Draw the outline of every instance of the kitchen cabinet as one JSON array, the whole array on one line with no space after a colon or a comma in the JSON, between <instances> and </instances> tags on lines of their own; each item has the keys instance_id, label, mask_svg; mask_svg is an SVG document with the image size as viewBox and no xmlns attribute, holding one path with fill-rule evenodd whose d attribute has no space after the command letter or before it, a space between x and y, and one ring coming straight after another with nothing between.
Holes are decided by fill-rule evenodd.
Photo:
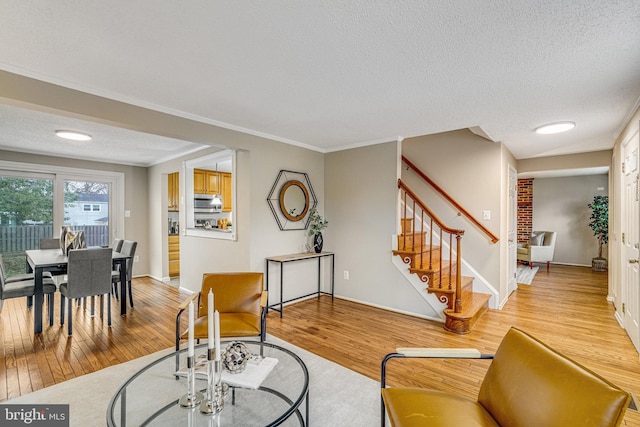
<instances>
[{"instance_id":1,"label":"kitchen cabinet","mask_svg":"<svg viewBox=\"0 0 640 427\"><path fill-rule=\"evenodd\" d=\"M220 175L222 199L223 204L222 209L223 212L232 212L232 177L231 173L221 173Z\"/></svg>"},{"instance_id":2,"label":"kitchen cabinet","mask_svg":"<svg viewBox=\"0 0 640 427\"><path fill-rule=\"evenodd\" d=\"M170 235L168 239L168 248L169 270L169 277L176 277L180 275L180 252L179 235Z\"/></svg>"},{"instance_id":3,"label":"kitchen cabinet","mask_svg":"<svg viewBox=\"0 0 640 427\"><path fill-rule=\"evenodd\" d=\"M219 186L219 177L217 172L215 171L199 169L194 169L194 194L220 194L221 192Z\"/></svg>"},{"instance_id":4,"label":"kitchen cabinet","mask_svg":"<svg viewBox=\"0 0 640 427\"><path fill-rule=\"evenodd\" d=\"M175 172L168 175L168 211L179 211L179 173Z\"/></svg>"}]
</instances>

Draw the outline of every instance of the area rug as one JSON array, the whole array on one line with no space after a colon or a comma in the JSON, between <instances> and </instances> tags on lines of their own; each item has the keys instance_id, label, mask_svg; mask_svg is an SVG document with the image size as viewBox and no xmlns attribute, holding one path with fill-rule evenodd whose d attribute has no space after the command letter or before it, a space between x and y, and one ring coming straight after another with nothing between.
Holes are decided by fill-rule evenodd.
<instances>
[{"instance_id":1,"label":"area rug","mask_svg":"<svg viewBox=\"0 0 640 427\"><path fill-rule=\"evenodd\" d=\"M538 265L531 268L529 266L519 265L517 268L516 276L516 280L517 284L530 285L539 269Z\"/></svg>"},{"instance_id":2,"label":"area rug","mask_svg":"<svg viewBox=\"0 0 640 427\"><path fill-rule=\"evenodd\" d=\"M266 341L289 349L298 355L305 363L308 369L310 378L309 389L310 402L309 415L309 424L316 427L343 426L366 427L380 425L380 399L379 382L373 380L272 336L268 335ZM108 403L118 387L137 371L154 360L173 351L169 349L131 361L110 367L13 399L0 403L5 404L69 404L69 414L70 426L84 427L106 425L106 414ZM296 425L298 420L294 417L284 425Z\"/></svg>"}]
</instances>

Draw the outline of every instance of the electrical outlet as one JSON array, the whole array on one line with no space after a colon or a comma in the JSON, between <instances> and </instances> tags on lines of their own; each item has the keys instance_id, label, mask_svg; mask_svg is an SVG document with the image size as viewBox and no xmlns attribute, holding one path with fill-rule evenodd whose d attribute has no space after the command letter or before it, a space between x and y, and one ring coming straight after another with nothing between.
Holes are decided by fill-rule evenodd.
<instances>
[{"instance_id":1,"label":"electrical outlet","mask_svg":"<svg viewBox=\"0 0 640 427\"><path fill-rule=\"evenodd\" d=\"M349 271L344 270L346 271L343 272L343 276L344 280L349 280Z\"/></svg>"},{"instance_id":2,"label":"electrical outlet","mask_svg":"<svg viewBox=\"0 0 640 427\"><path fill-rule=\"evenodd\" d=\"M139 257L138 256L134 256L134 262L139 262Z\"/></svg>"}]
</instances>

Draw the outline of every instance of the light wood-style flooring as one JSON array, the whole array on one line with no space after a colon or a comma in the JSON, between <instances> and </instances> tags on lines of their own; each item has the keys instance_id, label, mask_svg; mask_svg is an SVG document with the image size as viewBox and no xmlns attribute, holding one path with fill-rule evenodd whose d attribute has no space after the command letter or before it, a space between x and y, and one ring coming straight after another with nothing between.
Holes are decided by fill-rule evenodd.
<instances>
[{"instance_id":1,"label":"light wood-style flooring","mask_svg":"<svg viewBox=\"0 0 640 427\"><path fill-rule=\"evenodd\" d=\"M640 364L638 355L626 334L613 317L613 307L607 300L607 274L594 272L589 268L553 265L549 274L541 267L531 286L520 285L502 310L489 310L468 335L457 335L444 331L441 324L338 299L333 302L326 296L296 303L285 307L283 319L277 312L269 312L267 331L273 335L376 380L380 377L380 360L397 347L475 347L486 353L493 352L508 329L513 325L528 332L618 385L640 397ZM68 339L65 327L59 327L59 300L56 300L56 323L34 339L32 331L32 313L26 310L24 299L6 301L0 317L0 340L2 344L2 359L0 363L0 402L35 390L173 346L176 306L184 297L176 289L147 278L134 279L134 307L126 317L119 317L114 303L113 327L108 329L99 316L91 317L78 308L74 314L74 335ZM390 385L412 385L454 391L475 397L489 361L431 361L406 362L389 364ZM628 410L624 425L640 427L640 414Z\"/></svg>"}]
</instances>

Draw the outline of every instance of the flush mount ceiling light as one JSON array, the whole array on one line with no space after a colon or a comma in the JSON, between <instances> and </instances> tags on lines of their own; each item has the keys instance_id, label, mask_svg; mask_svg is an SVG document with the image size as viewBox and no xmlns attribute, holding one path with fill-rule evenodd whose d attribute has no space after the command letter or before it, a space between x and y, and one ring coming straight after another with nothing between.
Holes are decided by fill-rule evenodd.
<instances>
[{"instance_id":1,"label":"flush mount ceiling light","mask_svg":"<svg viewBox=\"0 0 640 427\"><path fill-rule=\"evenodd\" d=\"M88 141L92 139L90 135L78 132L66 130L56 130L55 132L57 136L66 139L78 141Z\"/></svg>"},{"instance_id":2,"label":"flush mount ceiling light","mask_svg":"<svg viewBox=\"0 0 640 427\"><path fill-rule=\"evenodd\" d=\"M560 122L548 124L543 125L535 129L535 132L539 134L554 134L564 132L572 129L575 127L575 123L570 121L566 121L564 122Z\"/></svg>"}]
</instances>

